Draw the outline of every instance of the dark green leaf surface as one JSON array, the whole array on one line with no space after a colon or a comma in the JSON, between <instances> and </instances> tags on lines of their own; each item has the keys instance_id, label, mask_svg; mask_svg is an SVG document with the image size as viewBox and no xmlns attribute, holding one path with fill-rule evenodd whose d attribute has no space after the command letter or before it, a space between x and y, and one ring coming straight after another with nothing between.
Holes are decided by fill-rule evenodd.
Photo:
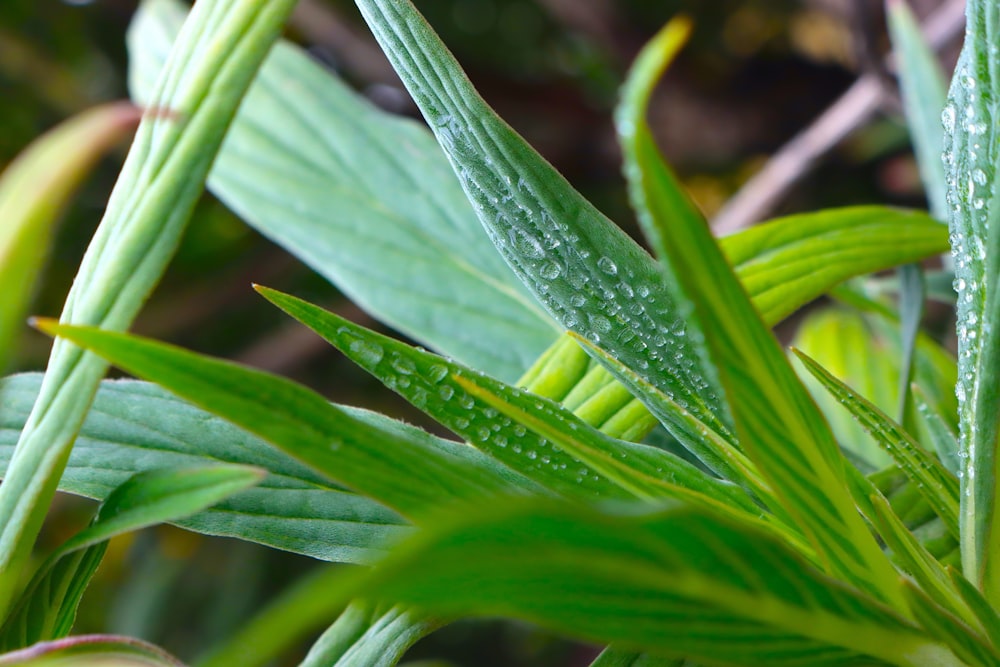
<instances>
[{"instance_id":1,"label":"dark green leaf surface","mask_svg":"<svg viewBox=\"0 0 1000 667\"><path fill-rule=\"evenodd\" d=\"M206 467L157 470L134 475L113 491L102 504L92 524L65 542L39 567L3 627L0 642L3 649L11 650L69 634L80 598L103 555L107 541L118 535L180 518L195 513L259 482L265 473L261 469L244 466L216 465Z\"/></svg>"},{"instance_id":2,"label":"dark green leaf surface","mask_svg":"<svg viewBox=\"0 0 1000 667\"><path fill-rule=\"evenodd\" d=\"M513 616L584 638L666 656L682 656L708 664L753 666L875 664L882 660L901 666L960 665L946 649L878 603L807 566L781 542L692 508L617 514L534 503L438 521L406 543L375 570L369 580L355 583L368 594L406 602L445 616L464 614Z\"/></svg>"},{"instance_id":3,"label":"dark green leaf surface","mask_svg":"<svg viewBox=\"0 0 1000 667\"><path fill-rule=\"evenodd\" d=\"M259 486L243 491L217 506L176 522L180 526L206 534L231 536L326 560L348 562L371 562L382 553L382 545L410 531L401 516L370 500L343 489L258 438L147 383L128 380L103 381L59 485L61 490L101 500L134 473L180 466L201 465L218 462L261 466L270 472ZM26 374L3 379L0 390L0 468L8 460L41 381L40 374ZM372 421L374 429L409 428L368 411L345 408L359 419Z\"/></svg>"},{"instance_id":4,"label":"dark green leaf surface","mask_svg":"<svg viewBox=\"0 0 1000 667\"><path fill-rule=\"evenodd\" d=\"M956 275L959 381L958 386L960 434L964 465L962 480L962 552L964 572L995 605L1000 599L1000 514L997 510L998 459L996 450L1000 431L1000 384L996 380L1000 375L1000 309L997 305L1000 252L1000 202L997 198L998 129L995 103L1000 96L1000 55L995 47L1000 39L1000 4L989 0L968 0L966 37L942 117L945 129L944 157L950 219L951 241Z\"/></svg>"},{"instance_id":5,"label":"dark green leaf surface","mask_svg":"<svg viewBox=\"0 0 1000 667\"><path fill-rule=\"evenodd\" d=\"M134 336L106 332L95 329L67 327L51 321L39 321L39 328L53 335L64 337L101 355L128 372L149 379L188 400L256 434L330 478L387 505L412 518L448 502L471 501L518 491L527 481L469 448L439 440L419 431L396 428L375 429L373 422L366 422L333 405L311 390L285 379Z\"/></svg>"},{"instance_id":6,"label":"dark green leaf surface","mask_svg":"<svg viewBox=\"0 0 1000 667\"><path fill-rule=\"evenodd\" d=\"M209 188L253 227L287 249L343 290L351 299L379 319L431 347L493 375L513 382L562 331L518 280L493 248L433 136L419 123L382 112L295 46L281 42L271 51L231 128L208 181ZM185 13L184 6L171 0L146 1L130 30L131 90L136 99L146 100Z\"/></svg>"},{"instance_id":7,"label":"dark green leaf surface","mask_svg":"<svg viewBox=\"0 0 1000 667\"><path fill-rule=\"evenodd\" d=\"M884 600L899 604L894 571L857 512L846 484L845 463L827 424L792 369L779 344L766 327L722 253L704 220L696 215L658 151L644 116L652 86L684 37L684 30L672 24L660 32L639 56L626 84L617 118L632 202L651 244L678 285L689 299L719 372L744 450L771 484L773 491L831 572L877 594Z\"/></svg>"},{"instance_id":8,"label":"dark green leaf surface","mask_svg":"<svg viewBox=\"0 0 1000 667\"><path fill-rule=\"evenodd\" d=\"M796 355L805 366L888 452L943 521L953 535L958 538L959 490L959 480L947 470L939 460L925 450L902 428L875 406L835 377L806 355L796 350Z\"/></svg>"}]
</instances>

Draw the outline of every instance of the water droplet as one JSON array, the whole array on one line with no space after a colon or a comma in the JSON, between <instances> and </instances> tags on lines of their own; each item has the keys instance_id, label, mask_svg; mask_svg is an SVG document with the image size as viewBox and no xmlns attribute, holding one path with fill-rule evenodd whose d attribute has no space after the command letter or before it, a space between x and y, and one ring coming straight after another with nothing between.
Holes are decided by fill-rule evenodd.
<instances>
[{"instance_id":1,"label":"water droplet","mask_svg":"<svg viewBox=\"0 0 1000 667\"><path fill-rule=\"evenodd\" d=\"M542 266L539 273L541 277L547 280L555 280L561 276L563 270L560 264L553 262L548 262Z\"/></svg>"},{"instance_id":2,"label":"water droplet","mask_svg":"<svg viewBox=\"0 0 1000 667\"><path fill-rule=\"evenodd\" d=\"M956 120L956 113L954 105L949 103L944 109L941 116L942 123L946 132L950 133L954 132Z\"/></svg>"},{"instance_id":3,"label":"water droplet","mask_svg":"<svg viewBox=\"0 0 1000 667\"><path fill-rule=\"evenodd\" d=\"M445 385L439 389L439 395L444 401L448 401L454 396L454 390L451 386Z\"/></svg>"},{"instance_id":4,"label":"water droplet","mask_svg":"<svg viewBox=\"0 0 1000 667\"><path fill-rule=\"evenodd\" d=\"M530 259L541 259L545 257L545 251L540 241L523 230L515 228L510 230L509 236L515 252Z\"/></svg>"},{"instance_id":5,"label":"water droplet","mask_svg":"<svg viewBox=\"0 0 1000 667\"><path fill-rule=\"evenodd\" d=\"M597 263L598 268L605 273L612 276L617 275L618 271L618 268L614 261L608 257L601 257Z\"/></svg>"},{"instance_id":6,"label":"water droplet","mask_svg":"<svg viewBox=\"0 0 1000 667\"><path fill-rule=\"evenodd\" d=\"M415 363L409 358L398 355L394 355L391 361L392 368L401 374L406 375L412 374L416 369Z\"/></svg>"},{"instance_id":7,"label":"water droplet","mask_svg":"<svg viewBox=\"0 0 1000 667\"><path fill-rule=\"evenodd\" d=\"M611 332L613 327L612 322L607 318L599 314L588 314L587 317L590 325L597 334L605 334Z\"/></svg>"},{"instance_id":8,"label":"water droplet","mask_svg":"<svg viewBox=\"0 0 1000 667\"><path fill-rule=\"evenodd\" d=\"M369 366L373 366L379 363L382 359L384 355L384 351L382 347L376 343L358 339L350 342L348 346L349 350L354 358L363 365Z\"/></svg>"},{"instance_id":9,"label":"water droplet","mask_svg":"<svg viewBox=\"0 0 1000 667\"><path fill-rule=\"evenodd\" d=\"M439 383L445 379L448 375L448 368L443 365L432 365L427 372L427 376L433 383Z\"/></svg>"},{"instance_id":10,"label":"water droplet","mask_svg":"<svg viewBox=\"0 0 1000 667\"><path fill-rule=\"evenodd\" d=\"M980 168L975 168L972 173L972 177L976 184L983 185L987 184L987 176L985 172Z\"/></svg>"},{"instance_id":11,"label":"water droplet","mask_svg":"<svg viewBox=\"0 0 1000 667\"><path fill-rule=\"evenodd\" d=\"M459 405L463 408L468 410L472 409L475 405L475 401L470 395L466 394L462 394L458 399Z\"/></svg>"}]
</instances>

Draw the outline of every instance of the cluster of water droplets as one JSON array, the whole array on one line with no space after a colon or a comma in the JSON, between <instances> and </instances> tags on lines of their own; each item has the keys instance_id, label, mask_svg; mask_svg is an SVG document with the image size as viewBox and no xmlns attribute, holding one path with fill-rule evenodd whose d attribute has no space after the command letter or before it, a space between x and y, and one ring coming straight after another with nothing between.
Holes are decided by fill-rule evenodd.
<instances>
[{"instance_id":1,"label":"cluster of water droplets","mask_svg":"<svg viewBox=\"0 0 1000 667\"><path fill-rule=\"evenodd\" d=\"M414 405L469 442L518 471L535 471L529 477L549 479L555 486L575 484L597 495L608 486L606 480L587 466L558 447L505 416L468 392L455 381L455 377L465 377L516 404L531 401L531 409L540 410L546 407L542 399L520 389L507 387L492 379L426 351L409 348L401 343L387 339L377 340L376 335L352 326L342 326L337 331L336 345L346 354Z\"/></svg>"},{"instance_id":2,"label":"cluster of water droplets","mask_svg":"<svg viewBox=\"0 0 1000 667\"><path fill-rule=\"evenodd\" d=\"M984 335L984 310L986 298L986 265L989 218L995 174L994 157L994 120L988 111L990 91L980 86L972 75L966 57L971 54L963 54L942 119L946 137L943 158L947 182L951 243L955 272L954 288L957 294L957 325L959 376L956 388L962 425L960 457L965 460L974 456L978 436L974 403L978 389L975 369ZM963 462L960 475L971 475L971 467ZM973 488L967 476L965 487L967 494ZM992 57L996 58L996 46L990 46Z\"/></svg>"}]
</instances>

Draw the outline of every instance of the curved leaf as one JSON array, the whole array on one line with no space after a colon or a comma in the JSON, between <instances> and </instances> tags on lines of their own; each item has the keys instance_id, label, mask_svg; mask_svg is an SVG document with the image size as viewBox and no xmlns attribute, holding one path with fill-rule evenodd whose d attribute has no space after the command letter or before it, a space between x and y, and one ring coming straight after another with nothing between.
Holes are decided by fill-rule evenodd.
<instances>
[{"instance_id":1,"label":"curved leaf","mask_svg":"<svg viewBox=\"0 0 1000 667\"><path fill-rule=\"evenodd\" d=\"M208 181L209 188L254 228L284 247L343 290L356 303L382 321L448 355L508 381L514 381L561 332L503 262L485 234L433 136L416 122L380 111L293 44L281 42L272 50L234 121ZM147 99L184 15L184 6L171 0L145 1L129 34L131 93L139 100Z\"/></svg>"},{"instance_id":2,"label":"curved leaf","mask_svg":"<svg viewBox=\"0 0 1000 667\"><path fill-rule=\"evenodd\" d=\"M446 616L464 614L513 616L588 639L667 656L685 657L710 664L749 666L877 664L879 660L916 667L961 665L945 647L926 638L923 631L865 595L824 576L801 561L782 542L698 510L681 507L644 513L626 509L621 514L535 502L440 519L403 544L366 579L348 585L351 590L411 604Z\"/></svg>"},{"instance_id":3,"label":"curved leaf","mask_svg":"<svg viewBox=\"0 0 1000 667\"><path fill-rule=\"evenodd\" d=\"M107 150L125 137L139 122L141 110L127 103L114 103L94 108L66 121L33 142L4 170L0 179L0 244L0 284L3 290L3 306L0 310L0 373L6 367L18 329L22 327L26 309L49 246L52 231L62 212L87 174Z\"/></svg>"},{"instance_id":4,"label":"curved leaf","mask_svg":"<svg viewBox=\"0 0 1000 667\"><path fill-rule=\"evenodd\" d=\"M60 481L60 490L102 500L133 474L172 467L224 463L261 466L270 472L260 485L242 492L214 507L174 523L200 533L235 537L324 560L368 564L383 554L384 545L411 531L405 520L385 507L335 485L292 458L246 432L179 399L154 385L131 380L103 381ZM23 374L0 380L0 466L8 461L41 382L41 374ZM358 419L374 421L374 428L408 428L373 413L344 407Z\"/></svg>"},{"instance_id":5,"label":"curved leaf","mask_svg":"<svg viewBox=\"0 0 1000 667\"><path fill-rule=\"evenodd\" d=\"M782 506L815 549L830 572L877 594L902 609L895 573L856 510L847 483L845 464L828 425L797 377L776 339L766 326L715 241L703 217L693 208L659 153L644 115L653 85L686 36L685 26L672 22L643 49L626 82L617 116L632 201L644 230L665 267L686 298L718 370L734 418L741 445L771 485Z\"/></svg>"},{"instance_id":6,"label":"curved leaf","mask_svg":"<svg viewBox=\"0 0 1000 667\"><path fill-rule=\"evenodd\" d=\"M16 665L20 667L185 667L182 663L157 646L133 638L109 635L83 635L42 643L14 652L0 655L0 665Z\"/></svg>"},{"instance_id":7,"label":"curved leaf","mask_svg":"<svg viewBox=\"0 0 1000 667\"><path fill-rule=\"evenodd\" d=\"M62 325L50 320L37 320L36 325L48 334L61 336L100 355L129 372L156 382L170 391L262 437L329 478L339 481L413 519L450 502L480 501L535 488L530 482L471 448L435 438L419 430L359 419L348 411L331 404L312 391L287 379L135 336L90 328Z\"/></svg>"}]
</instances>

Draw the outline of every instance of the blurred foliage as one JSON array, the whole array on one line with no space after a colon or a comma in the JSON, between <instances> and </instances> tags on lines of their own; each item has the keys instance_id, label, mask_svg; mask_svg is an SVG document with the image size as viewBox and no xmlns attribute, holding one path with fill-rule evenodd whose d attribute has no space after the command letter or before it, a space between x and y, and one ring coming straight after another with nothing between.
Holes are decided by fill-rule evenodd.
<instances>
[{"instance_id":1,"label":"blurred foliage","mask_svg":"<svg viewBox=\"0 0 1000 667\"><path fill-rule=\"evenodd\" d=\"M594 202L629 230L634 228L628 212L610 115L625 68L643 43L669 18L680 11L693 17L697 30L654 104L652 120L665 151L701 206L711 214L785 141L820 113L857 77L856 37L845 17L827 9L838 3L788 0L425 0L417 3L495 108ZM136 332L276 370L310 384L333 399L416 420L416 416L369 377L259 299L249 283L262 282L328 306L357 321L365 316L284 252L253 232L206 194L174 264L137 323ZM234 629L254 608L311 565L302 559L231 541L209 540L169 527L115 540L82 610L78 629L130 633L159 643L183 658L191 658ZM0 168L31 140L60 120L100 102L126 97L124 33L136 4L129 0L6 0L0 4ZM886 119L859 131L794 192L783 212L874 202L922 205L918 179L901 126ZM593 650L552 642L535 630L512 624L464 623L436 634L413 649L414 660L433 655L466 665L586 665ZM354 38L346 43L303 20L293 22L289 33L382 106L416 114L391 76L370 77L385 65L360 68L373 46L350 0L301 0ZM33 310L48 316L58 312L120 166L121 154L102 163L65 219ZM80 500L62 498L49 522L50 535L62 535L79 526ZM49 341L25 330L17 369L43 368Z\"/></svg>"}]
</instances>

